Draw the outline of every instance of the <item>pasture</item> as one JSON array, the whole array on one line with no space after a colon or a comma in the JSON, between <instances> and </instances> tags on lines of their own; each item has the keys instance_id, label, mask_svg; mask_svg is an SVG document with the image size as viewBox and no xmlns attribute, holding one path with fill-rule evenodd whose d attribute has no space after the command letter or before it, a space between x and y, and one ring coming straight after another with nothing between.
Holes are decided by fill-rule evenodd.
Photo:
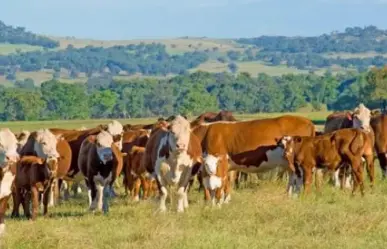
<instances>
[{"instance_id":1,"label":"pasture","mask_svg":"<svg viewBox=\"0 0 387 249\"><path fill-rule=\"evenodd\" d=\"M50 209L48 217L39 216L35 223L22 218L18 220L6 217L7 231L4 237L0 238L0 248L37 248L41 249L50 248L66 249L79 248L85 249L98 248L174 248L178 249L189 248L364 248L384 248L387 241L386 228L387 184L381 181L379 164L376 160L376 170L377 176L374 190L371 192L366 179L366 195L362 198L358 193L352 198L349 190L341 191L325 184L321 195L314 192L309 196L290 200L285 193L286 181L277 182L269 179L264 179L251 175L248 182L239 189L232 191L232 201L220 207L205 207L203 199L203 192L198 193L196 183L189 193L190 208L186 213L179 214L167 203L168 212L164 214L155 213L157 206L156 199L134 203L124 196L123 188L118 189L119 197L111 199L110 213L106 215L89 213L87 197L85 191L79 196ZM32 130L43 127L79 128L82 126L91 127L109 120L78 120L70 121L15 122L0 123L0 127L8 127L17 132L23 129ZM316 121L319 129L328 112L296 113ZM278 112L273 114L235 115L237 119L248 119L278 116ZM119 120L124 124L129 123L133 124L153 122L158 118L149 119L133 119ZM122 178L117 181L122 185ZM268 174L262 178L270 178ZM11 214L9 209L7 215Z\"/></svg>"}]
</instances>

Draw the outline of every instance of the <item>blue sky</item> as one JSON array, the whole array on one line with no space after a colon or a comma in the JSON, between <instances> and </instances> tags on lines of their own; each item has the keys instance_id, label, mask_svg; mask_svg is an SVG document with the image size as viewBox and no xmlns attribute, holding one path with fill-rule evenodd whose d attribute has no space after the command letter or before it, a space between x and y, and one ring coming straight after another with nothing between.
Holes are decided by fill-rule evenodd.
<instances>
[{"instance_id":1,"label":"blue sky","mask_svg":"<svg viewBox=\"0 0 387 249\"><path fill-rule=\"evenodd\" d=\"M135 0L1 0L0 19L7 24L25 27L29 30L37 33L61 36L73 36L81 38L106 39L121 39L156 38L186 36L203 36L220 38L249 37L263 35L317 35L335 30L343 30L349 26L356 26L375 25L380 28L387 29L387 0Z\"/></svg>"}]
</instances>

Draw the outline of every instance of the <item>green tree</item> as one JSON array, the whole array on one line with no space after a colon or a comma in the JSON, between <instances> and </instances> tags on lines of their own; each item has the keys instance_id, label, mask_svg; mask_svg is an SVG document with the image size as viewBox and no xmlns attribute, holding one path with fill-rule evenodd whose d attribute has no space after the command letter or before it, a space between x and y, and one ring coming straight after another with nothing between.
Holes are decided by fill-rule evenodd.
<instances>
[{"instance_id":1,"label":"green tree","mask_svg":"<svg viewBox=\"0 0 387 249\"><path fill-rule=\"evenodd\" d=\"M113 109L116 104L117 100L117 96L116 93L115 93L110 90L105 90L101 91L96 91L92 94L89 97L89 104L91 112L91 117L96 118L105 118L109 117L113 115Z\"/></svg>"}]
</instances>

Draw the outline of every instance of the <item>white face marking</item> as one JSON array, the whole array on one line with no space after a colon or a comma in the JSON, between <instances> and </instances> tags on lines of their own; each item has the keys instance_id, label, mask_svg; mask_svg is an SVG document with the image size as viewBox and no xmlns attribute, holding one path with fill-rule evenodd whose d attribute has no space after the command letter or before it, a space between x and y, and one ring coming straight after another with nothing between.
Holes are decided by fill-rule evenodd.
<instances>
[{"instance_id":1,"label":"white face marking","mask_svg":"<svg viewBox=\"0 0 387 249\"><path fill-rule=\"evenodd\" d=\"M204 167L206 171L209 175L215 175L217 171L217 169L219 158L214 156L210 154L208 154L208 155L204 157Z\"/></svg>"},{"instance_id":2,"label":"white face marking","mask_svg":"<svg viewBox=\"0 0 387 249\"><path fill-rule=\"evenodd\" d=\"M188 120L187 120L183 117L179 115L170 123L170 130L168 134L168 141L172 151L174 152L178 151L180 152L189 150L188 149L189 142L190 138L190 124Z\"/></svg>"},{"instance_id":3,"label":"white face marking","mask_svg":"<svg viewBox=\"0 0 387 249\"><path fill-rule=\"evenodd\" d=\"M11 172L8 171L4 174L3 178L0 183L0 199L1 199L10 195L12 191L11 187L15 177Z\"/></svg>"},{"instance_id":4,"label":"white face marking","mask_svg":"<svg viewBox=\"0 0 387 249\"><path fill-rule=\"evenodd\" d=\"M369 131L370 128L371 112L368 108L363 105L365 104L359 104L359 106L353 111L355 112L353 122L353 128L361 128L365 130Z\"/></svg>"},{"instance_id":5,"label":"white face marking","mask_svg":"<svg viewBox=\"0 0 387 249\"><path fill-rule=\"evenodd\" d=\"M107 132L111 134L113 136L117 135L121 135L123 134L123 128L122 124L115 120L112 120L107 126ZM122 138L123 140L122 135L120 141L115 142L115 145L120 149L118 150L122 150L122 142L123 144Z\"/></svg>"},{"instance_id":6,"label":"white face marking","mask_svg":"<svg viewBox=\"0 0 387 249\"><path fill-rule=\"evenodd\" d=\"M2 168L8 165L8 163L16 162L19 158L19 154L17 151L18 146L18 142L15 135L8 128L4 128L0 130L0 168Z\"/></svg>"},{"instance_id":7,"label":"white face marking","mask_svg":"<svg viewBox=\"0 0 387 249\"><path fill-rule=\"evenodd\" d=\"M34 143L34 149L37 154L37 156L42 158L45 159L50 158L54 160L56 160L60 156L56 149L57 145L57 140L60 136L61 135L56 136L47 129L41 129L36 132L36 139Z\"/></svg>"},{"instance_id":8,"label":"white face marking","mask_svg":"<svg viewBox=\"0 0 387 249\"><path fill-rule=\"evenodd\" d=\"M105 131L101 131L97 136L96 139L97 153L99 157L99 158L105 165L108 161L112 160L113 156L112 148L111 147L113 142L113 138L111 134Z\"/></svg>"}]
</instances>

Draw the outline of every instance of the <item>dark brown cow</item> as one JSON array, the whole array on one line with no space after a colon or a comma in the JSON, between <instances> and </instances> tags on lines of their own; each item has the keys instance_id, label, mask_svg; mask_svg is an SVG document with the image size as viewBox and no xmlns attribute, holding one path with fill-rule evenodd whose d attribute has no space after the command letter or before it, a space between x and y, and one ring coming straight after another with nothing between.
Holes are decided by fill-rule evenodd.
<instances>
[{"instance_id":1,"label":"dark brown cow","mask_svg":"<svg viewBox=\"0 0 387 249\"><path fill-rule=\"evenodd\" d=\"M248 121L232 122L218 122L207 124L203 124L194 129L193 133L198 137L202 144L203 153L210 155L229 155L230 170L235 170L254 173L269 171L279 166L286 168L288 164L283 158L283 149L279 148L276 140L286 135L296 135L315 136L315 127L311 120L296 116L286 115L280 117ZM230 197L225 196L226 199Z\"/></svg>"},{"instance_id":2,"label":"dark brown cow","mask_svg":"<svg viewBox=\"0 0 387 249\"><path fill-rule=\"evenodd\" d=\"M160 128L151 135L146 146L145 156L143 162L148 172L154 174L158 183L160 192L160 202L159 211L166 211L167 186L176 186L177 188L178 199L177 212L184 212L184 209L188 208L187 187L191 177L192 167L196 162L202 162L201 157L201 148L200 143L196 136L190 131L190 124L187 119L179 115L169 123L171 124L167 128Z\"/></svg>"},{"instance_id":3,"label":"dark brown cow","mask_svg":"<svg viewBox=\"0 0 387 249\"><path fill-rule=\"evenodd\" d=\"M122 153L116 145L111 134L103 130L97 135L92 135L86 138L82 143L79 154L78 161L79 168L85 178L87 186L89 190L89 204L90 210L94 210L108 212L108 203L107 198L111 194L110 189L112 185L121 172L123 165L123 157L127 155L126 153Z\"/></svg>"},{"instance_id":4,"label":"dark brown cow","mask_svg":"<svg viewBox=\"0 0 387 249\"><path fill-rule=\"evenodd\" d=\"M387 175L387 115L385 114L380 114L372 117L371 122L371 126L375 134L375 148L380 165L382 171L382 175L383 179L385 179Z\"/></svg>"},{"instance_id":5,"label":"dark brown cow","mask_svg":"<svg viewBox=\"0 0 387 249\"><path fill-rule=\"evenodd\" d=\"M46 215L48 211L48 206L51 184L54 178L54 172L56 172L58 166L57 161L48 161L35 156L24 156L18 163L16 171L15 186L12 196L13 196L13 208L12 217L19 217L19 207L21 203L23 206L25 216L29 219L36 220L39 208L39 201L40 193L43 193L43 215ZM32 214L31 216L29 205L32 201Z\"/></svg>"},{"instance_id":6,"label":"dark brown cow","mask_svg":"<svg viewBox=\"0 0 387 249\"><path fill-rule=\"evenodd\" d=\"M284 148L284 156L289 163L289 167L294 174L291 179L294 181L294 175L299 179L303 177L304 181L305 193L309 193L312 180L312 173L314 169L319 170L318 168L326 168L330 170L337 170L341 165L346 164L351 166L354 179L353 189L352 193L354 194L359 184L361 193L364 196L363 171L361 164L362 162L362 157L365 153L367 164L371 164L373 160L372 150L372 146L367 142L368 136L365 132L359 129L351 128L340 129L340 130L315 137L303 136L285 136L278 141L279 147ZM320 183L316 180L317 188L320 191ZM294 185L289 186L289 194Z\"/></svg>"},{"instance_id":7,"label":"dark brown cow","mask_svg":"<svg viewBox=\"0 0 387 249\"><path fill-rule=\"evenodd\" d=\"M145 154L145 147L133 146L129 152L126 161L127 166L125 168L125 175L126 179L125 184L125 189L129 189L133 201L139 201L139 194L140 188L142 185L143 191L142 199L145 200L153 194L154 185L156 184L155 179L152 179L150 175L147 171L142 161Z\"/></svg>"},{"instance_id":8,"label":"dark brown cow","mask_svg":"<svg viewBox=\"0 0 387 249\"><path fill-rule=\"evenodd\" d=\"M205 123L210 123L218 121L237 121L230 111L227 111L223 110L218 113L212 112L208 112L204 113L199 116L194 120L191 123L191 128L193 129L199 125Z\"/></svg>"}]
</instances>

